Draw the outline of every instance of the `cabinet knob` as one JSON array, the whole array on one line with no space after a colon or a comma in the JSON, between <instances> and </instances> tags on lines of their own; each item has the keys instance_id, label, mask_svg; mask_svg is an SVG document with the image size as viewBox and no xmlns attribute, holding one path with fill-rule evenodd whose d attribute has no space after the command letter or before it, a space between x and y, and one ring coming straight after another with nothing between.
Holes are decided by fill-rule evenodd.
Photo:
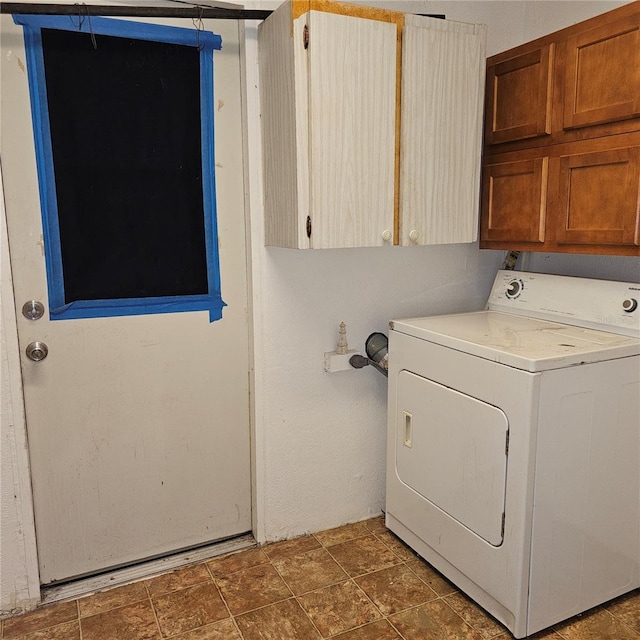
<instances>
[{"instance_id":1,"label":"cabinet knob","mask_svg":"<svg viewBox=\"0 0 640 640\"><path fill-rule=\"evenodd\" d=\"M382 232L382 240L386 242L391 240L392 238L392 231L387 229Z\"/></svg>"},{"instance_id":2,"label":"cabinet knob","mask_svg":"<svg viewBox=\"0 0 640 640\"><path fill-rule=\"evenodd\" d=\"M409 236L410 241L415 242L419 239L419 235L420 235L418 231L414 229L410 231Z\"/></svg>"}]
</instances>

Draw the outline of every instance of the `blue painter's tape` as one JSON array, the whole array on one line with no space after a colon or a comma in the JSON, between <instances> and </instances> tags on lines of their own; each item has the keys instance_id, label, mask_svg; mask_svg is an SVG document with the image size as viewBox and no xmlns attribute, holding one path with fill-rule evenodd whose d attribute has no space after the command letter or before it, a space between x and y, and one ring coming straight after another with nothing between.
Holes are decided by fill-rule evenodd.
<instances>
[{"instance_id":1,"label":"blue painter's tape","mask_svg":"<svg viewBox=\"0 0 640 640\"><path fill-rule=\"evenodd\" d=\"M13 15L15 23L23 26L24 32L30 94L42 217L50 313L51 320L75 319L208 310L210 321L220 320L225 304L221 296L216 207L213 113L213 51L222 48L222 38L212 32L96 17L83 20L84 15L75 19L65 16ZM203 202L205 214L205 239L207 259L208 293L204 295L104 300L81 300L67 303L65 295L55 176L50 128L41 33L42 28L75 31L169 43L200 48L200 93Z\"/></svg>"},{"instance_id":2,"label":"blue painter's tape","mask_svg":"<svg viewBox=\"0 0 640 640\"><path fill-rule=\"evenodd\" d=\"M50 309L51 320L66 319L78 319L92 317L107 317L169 313L192 311L209 311L211 321L222 318L222 308L227 305L219 296L203 295L195 295L193 296L173 296L148 298L78 301Z\"/></svg>"},{"instance_id":3,"label":"blue painter's tape","mask_svg":"<svg viewBox=\"0 0 640 640\"><path fill-rule=\"evenodd\" d=\"M14 14L13 19L16 24L35 29L45 28L115 36L190 46L211 50L219 50L222 46L222 40L220 36L211 32L178 27L173 27L123 20L82 15L76 16L59 16Z\"/></svg>"}]
</instances>

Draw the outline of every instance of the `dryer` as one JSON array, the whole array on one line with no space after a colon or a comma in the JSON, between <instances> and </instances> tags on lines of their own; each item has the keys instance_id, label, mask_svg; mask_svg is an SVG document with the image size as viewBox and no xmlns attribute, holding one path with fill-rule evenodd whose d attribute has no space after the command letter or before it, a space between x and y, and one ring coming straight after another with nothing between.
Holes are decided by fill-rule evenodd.
<instances>
[{"instance_id":1,"label":"dryer","mask_svg":"<svg viewBox=\"0 0 640 640\"><path fill-rule=\"evenodd\" d=\"M640 586L640 286L636 284L500 270L484 311L398 320L390 322L386 523L387 527L507 627L516 638L522 638Z\"/></svg>"}]
</instances>

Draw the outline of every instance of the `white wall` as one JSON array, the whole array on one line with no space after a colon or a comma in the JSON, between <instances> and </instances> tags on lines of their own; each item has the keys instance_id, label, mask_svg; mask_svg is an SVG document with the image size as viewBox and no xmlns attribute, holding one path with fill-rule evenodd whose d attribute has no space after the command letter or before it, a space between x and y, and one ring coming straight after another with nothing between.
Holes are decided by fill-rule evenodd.
<instances>
[{"instance_id":1,"label":"white wall","mask_svg":"<svg viewBox=\"0 0 640 640\"><path fill-rule=\"evenodd\" d=\"M386 420L386 380L370 368L333 374L323 373L323 352L334 349L339 321L346 321L350 348L361 348L369 332L386 329L389 318L474 309L484 305L495 271L502 261L502 252L479 251L475 245L300 252L263 247L260 177L259 120L256 25L248 22L246 52L249 169L248 196L252 205L251 236L255 354L254 410L255 484L254 506L257 538L262 541L288 537L361 519L379 512L384 503L384 435ZM2 310L6 339L2 385L0 494L0 610L32 605L37 586L24 427L20 399L10 394L4 379L12 380L19 391L19 367L8 272L3 267ZM531 39L533 28L554 31L572 22L574 7L584 19L621 3L595 2L548 2L545 11L536 10L535 2L392 0L370 4L423 13L446 13L448 18L489 24L489 55ZM530 264L553 265L568 272L574 265L588 277L624 277L636 268L639 260L572 256L530 259ZM247 1L247 8L275 7L279 2ZM6 246L1 244L2 258L6 261Z\"/></svg>"}]
</instances>

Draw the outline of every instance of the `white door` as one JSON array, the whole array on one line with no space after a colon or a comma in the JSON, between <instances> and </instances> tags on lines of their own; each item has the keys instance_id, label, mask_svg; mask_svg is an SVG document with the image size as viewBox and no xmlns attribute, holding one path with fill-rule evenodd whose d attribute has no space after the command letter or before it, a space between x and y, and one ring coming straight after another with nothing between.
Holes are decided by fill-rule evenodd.
<instances>
[{"instance_id":1,"label":"white door","mask_svg":"<svg viewBox=\"0 0 640 640\"><path fill-rule=\"evenodd\" d=\"M215 150L218 230L222 297L227 304L221 319L211 323L207 311L50 320L42 225L22 29L8 16L2 16L1 154L23 376L41 580L44 584L90 573L243 533L251 529L248 372L247 270L245 244L238 22L229 21L205 22L205 28L222 36L223 50L214 54ZM44 318L29 321L20 311L27 300L40 300L45 306ZM49 350L45 360L33 362L24 355L28 343L43 341Z\"/></svg>"}]
</instances>

